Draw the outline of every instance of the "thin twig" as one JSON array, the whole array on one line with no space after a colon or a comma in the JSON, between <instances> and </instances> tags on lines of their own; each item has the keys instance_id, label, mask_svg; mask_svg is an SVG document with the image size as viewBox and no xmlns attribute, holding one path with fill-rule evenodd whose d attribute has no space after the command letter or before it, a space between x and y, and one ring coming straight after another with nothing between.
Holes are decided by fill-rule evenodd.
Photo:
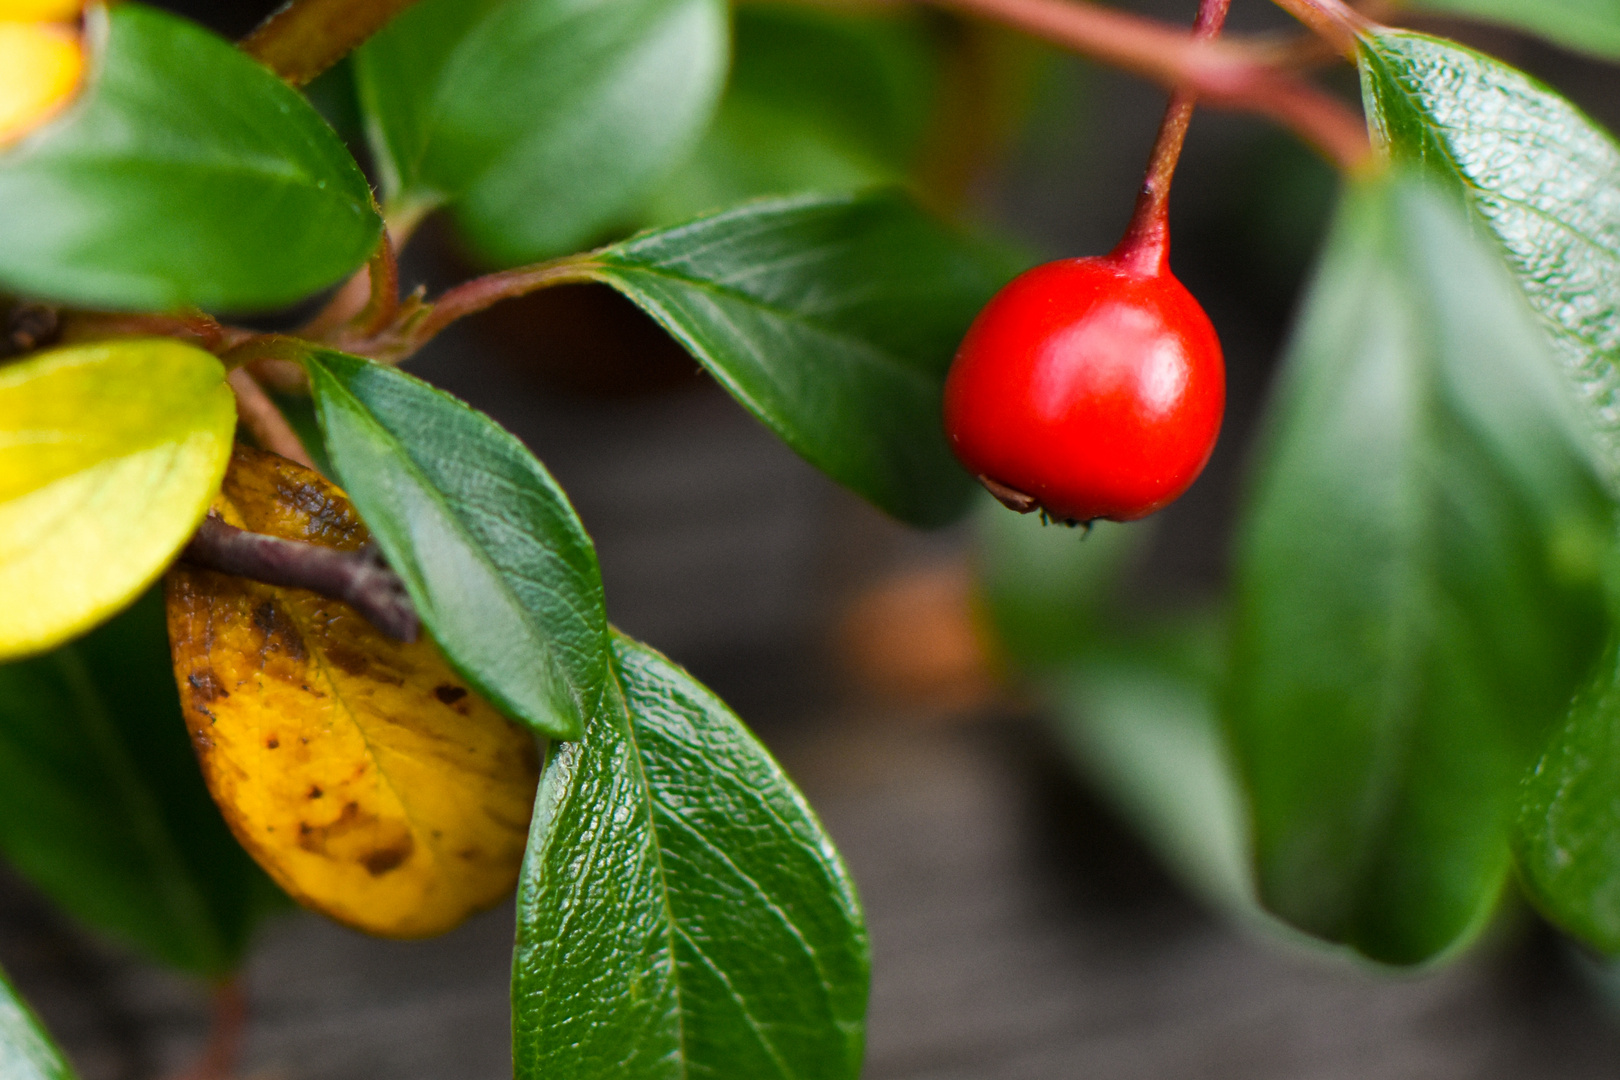
<instances>
[{"instance_id":1,"label":"thin twig","mask_svg":"<svg viewBox=\"0 0 1620 1080\"><path fill-rule=\"evenodd\" d=\"M241 1055L248 1010L246 997L238 977L218 984L213 997L209 1039L202 1056L194 1066L175 1080L230 1080L235 1074Z\"/></svg>"},{"instance_id":2,"label":"thin twig","mask_svg":"<svg viewBox=\"0 0 1620 1080\"><path fill-rule=\"evenodd\" d=\"M356 552L244 531L211 516L206 517L181 555L181 561L194 566L277 586L301 588L348 604L374 626L397 641L414 642L420 633L419 619L401 581L371 545Z\"/></svg>"},{"instance_id":3,"label":"thin twig","mask_svg":"<svg viewBox=\"0 0 1620 1080\"><path fill-rule=\"evenodd\" d=\"M241 48L295 86L303 86L344 57L411 4L415 0L293 0L272 14L241 43Z\"/></svg>"},{"instance_id":4,"label":"thin twig","mask_svg":"<svg viewBox=\"0 0 1620 1080\"><path fill-rule=\"evenodd\" d=\"M593 281L598 267L589 253L569 256L548 262L490 274L465 282L445 292L426 309L426 313L411 330L403 345L412 353L456 320L484 310L503 300L519 297L552 286Z\"/></svg>"},{"instance_id":5,"label":"thin twig","mask_svg":"<svg viewBox=\"0 0 1620 1080\"><path fill-rule=\"evenodd\" d=\"M316 469L314 462L279 408L245 367L236 367L228 373L227 380L236 397L239 420L260 447L312 469Z\"/></svg>"},{"instance_id":6,"label":"thin twig","mask_svg":"<svg viewBox=\"0 0 1620 1080\"><path fill-rule=\"evenodd\" d=\"M1347 172L1362 168L1372 152L1363 120L1344 103L1272 63L1266 50L1225 41L1198 41L1188 33L1153 19L1076 0L923 0L945 8L994 21L1173 88L1185 87L1209 105L1261 114L1283 123Z\"/></svg>"}]
</instances>

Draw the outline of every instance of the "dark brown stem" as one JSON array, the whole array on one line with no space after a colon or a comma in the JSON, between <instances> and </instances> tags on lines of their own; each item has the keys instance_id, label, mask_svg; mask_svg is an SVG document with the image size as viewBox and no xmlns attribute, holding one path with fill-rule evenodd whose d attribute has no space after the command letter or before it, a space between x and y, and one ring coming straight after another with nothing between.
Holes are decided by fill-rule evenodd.
<instances>
[{"instance_id":1,"label":"dark brown stem","mask_svg":"<svg viewBox=\"0 0 1620 1080\"><path fill-rule=\"evenodd\" d=\"M202 1056L193 1067L174 1080L228 1080L235 1075L240 1060L248 1010L246 997L239 979L233 978L216 986L213 999L209 1039Z\"/></svg>"},{"instance_id":2,"label":"dark brown stem","mask_svg":"<svg viewBox=\"0 0 1620 1080\"><path fill-rule=\"evenodd\" d=\"M181 561L194 566L277 586L302 588L348 604L382 632L407 643L416 640L420 629L418 617L400 579L387 567L374 547L349 551L244 531L211 516L206 517L181 555Z\"/></svg>"},{"instance_id":3,"label":"dark brown stem","mask_svg":"<svg viewBox=\"0 0 1620 1080\"><path fill-rule=\"evenodd\" d=\"M1284 124L1347 172L1363 168L1372 155L1365 124L1348 106L1289 72L1278 68L1267 51L1230 42L1197 40L1190 34L1149 18L1077 0L922 0L949 9L991 20L1158 82L1172 89L1186 87L1208 105L1258 113Z\"/></svg>"},{"instance_id":4,"label":"dark brown stem","mask_svg":"<svg viewBox=\"0 0 1620 1080\"><path fill-rule=\"evenodd\" d=\"M239 420L260 447L312 469L316 469L314 462L278 407L246 367L237 367L228 373L227 379L236 398Z\"/></svg>"},{"instance_id":5,"label":"dark brown stem","mask_svg":"<svg viewBox=\"0 0 1620 1080\"><path fill-rule=\"evenodd\" d=\"M272 14L241 43L241 48L295 86L303 86L344 57L411 4L415 0L293 0Z\"/></svg>"},{"instance_id":6,"label":"dark brown stem","mask_svg":"<svg viewBox=\"0 0 1620 1080\"><path fill-rule=\"evenodd\" d=\"M55 341L60 331L60 313L56 308L32 302L18 301L6 309L3 322L0 326L0 358L20 355L48 345Z\"/></svg>"},{"instance_id":7,"label":"dark brown stem","mask_svg":"<svg viewBox=\"0 0 1620 1080\"><path fill-rule=\"evenodd\" d=\"M1112 256L1142 275L1162 274L1167 269L1169 253L1168 196L1197 100L1197 93L1184 86L1172 90L1151 156L1146 176L1127 230ZM1193 32L1194 39L1207 42L1218 36L1228 13L1231 0L1201 0Z\"/></svg>"}]
</instances>

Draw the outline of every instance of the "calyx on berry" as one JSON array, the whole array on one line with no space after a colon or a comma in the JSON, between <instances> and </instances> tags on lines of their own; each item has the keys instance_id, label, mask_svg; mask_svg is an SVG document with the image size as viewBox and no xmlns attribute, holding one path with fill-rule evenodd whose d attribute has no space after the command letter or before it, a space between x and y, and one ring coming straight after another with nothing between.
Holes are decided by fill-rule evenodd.
<instances>
[{"instance_id":1,"label":"calyx on berry","mask_svg":"<svg viewBox=\"0 0 1620 1080\"><path fill-rule=\"evenodd\" d=\"M981 311L962 342L947 378L944 399L945 432L958 459L1002 502L1021 513L1036 511L1069 524L1140 519L1170 504L1194 482L1213 452L1224 408L1224 365L1218 337L1202 308L1168 269L1168 190L1195 102L1180 90L1172 95L1132 221L1123 239L1109 255L1061 260L1036 267L1008 283ZM1202 0L1195 34L1214 37L1224 21L1228 0Z\"/></svg>"}]
</instances>

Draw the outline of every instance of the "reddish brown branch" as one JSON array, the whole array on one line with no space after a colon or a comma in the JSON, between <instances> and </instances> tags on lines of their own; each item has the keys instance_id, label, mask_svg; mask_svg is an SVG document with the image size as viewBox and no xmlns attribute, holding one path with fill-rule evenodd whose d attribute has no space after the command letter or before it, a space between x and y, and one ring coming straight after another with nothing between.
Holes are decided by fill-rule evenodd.
<instances>
[{"instance_id":1,"label":"reddish brown branch","mask_svg":"<svg viewBox=\"0 0 1620 1080\"><path fill-rule=\"evenodd\" d=\"M239 420L260 447L312 469L316 468L314 462L278 407L247 369L239 366L229 372L227 379L236 397Z\"/></svg>"},{"instance_id":2,"label":"reddish brown branch","mask_svg":"<svg viewBox=\"0 0 1620 1080\"><path fill-rule=\"evenodd\" d=\"M596 266L590 255L574 255L544 263L486 275L463 283L447 291L426 308L426 313L411 329L401 347L412 353L456 320L484 310L503 300L519 297L552 286L593 281Z\"/></svg>"},{"instance_id":3,"label":"reddish brown branch","mask_svg":"<svg viewBox=\"0 0 1620 1080\"><path fill-rule=\"evenodd\" d=\"M234 1076L239 1063L246 1026L248 1007L239 979L234 978L216 986L213 1000L209 1039L202 1056L195 1065L175 1080L229 1080Z\"/></svg>"},{"instance_id":4,"label":"reddish brown branch","mask_svg":"<svg viewBox=\"0 0 1620 1080\"><path fill-rule=\"evenodd\" d=\"M1171 89L1184 88L1208 105L1262 114L1282 123L1347 171L1359 168L1369 159L1370 146L1364 122L1348 106L1288 71L1278 69L1268 51L1225 41L1200 41L1188 33L1152 19L1076 0L925 0L939 6L1006 25L1084 55L1153 80Z\"/></svg>"},{"instance_id":5,"label":"reddish brown branch","mask_svg":"<svg viewBox=\"0 0 1620 1080\"><path fill-rule=\"evenodd\" d=\"M242 42L240 47L296 87L304 85L336 63L410 5L415 0L293 0L272 14Z\"/></svg>"},{"instance_id":6,"label":"reddish brown branch","mask_svg":"<svg viewBox=\"0 0 1620 1080\"><path fill-rule=\"evenodd\" d=\"M1357 37L1374 25L1369 18L1339 0L1274 0L1277 5L1290 13L1341 54L1351 59L1355 58Z\"/></svg>"},{"instance_id":7,"label":"reddish brown branch","mask_svg":"<svg viewBox=\"0 0 1620 1080\"><path fill-rule=\"evenodd\" d=\"M418 617L401 581L385 563L372 545L355 552L248 532L210 516L205 519L180 557L187 564L276 586L302 588L348 604L380 630L399 641L415 641L420 629Z\"/></svg>"}]
</instances>

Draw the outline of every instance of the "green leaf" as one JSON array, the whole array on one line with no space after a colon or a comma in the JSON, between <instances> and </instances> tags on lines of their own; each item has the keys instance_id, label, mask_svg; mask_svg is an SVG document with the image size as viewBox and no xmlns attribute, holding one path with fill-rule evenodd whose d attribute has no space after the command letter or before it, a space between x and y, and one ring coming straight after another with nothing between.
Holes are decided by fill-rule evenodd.
<instances>
[{"instance_id":1,"label":"green leaf","mask_svg":"<svg viewBox=\"0 0 1620 1080\"><path fill-rule=\"evenodd\" d=\"M1290 355L1241 545L1231 731L1251 798L1261 897L1270 909L1304 929L1389 963L1419 962L1463 943L1488 917L1505 877L1518 782L1540 751L1602 641L1601 565L1612 523L1574 411L1540 331L1496 255L1474 237L1452 201L1398 173L1349 191Z\"/></svg>"},{"instance_id":2,"label":"green leaf","mask_svg":"<svg viewBox=\"0 0 1620 1080\"><path fill-rule=\"evenodd\" d=\"M609 1077L635 1080L713 1076L807 1080L855 1080L861 1065L869 965L865 932L849 874L804 799L736 716L686 673L643 645L615 637L619 681L606 688L583 741L557 747L541 781L519 896L513 987L515 1075L521 1080Z\"/></svg>"},{"instance_id":3,"label":"green leaf","mask_svg":"<svg viewBox=\"0 0 1620 1080\"><path fill-rule=\"evenodd\" d=\"M1620 7L1611 0L1409 0L1412 7L1490 21L1536 33L1573 50L1606 57L1620 56Z\"/></svg>"},{"instance_id":4,"label":"green leaf","mask_svg":"<svg viewBox=\"0 0 1620 1080\"><path fill-rule=\"evenodd\" d=\"M520 442L480 412L396 369L327 350L310 350L305 359L326 450L336 474L452 666L503 712L552 738L577 739L584 729L584 703L596 700L608 675L609 645L600 574L594 548L562 490Z\"/></svg>"},{"instance_id":5,"label":"green leaf","mask_svg":"<svg viewBox=\"0 0 1620 1080\"><path fill-rule=\"evenodd\" d=\"M233 839L204 787L184 724L172 673L161 591L152 589L132 608L80 640L39 657L0 667L0 851L22 874L75 917L165 963L194 974L217 978L236 968L258 919L280 895Z\"/></svg>"},{"instance_id":6,"label":"green leaf","mask_svg":"<svg viewBox=\"0 0 1620 1080\"><path fill-rule=\"evenodd\" d=\"M1044 685L1060 737L1084 771L1186 885L1212 905L1254 922L1261 922L1251 873L1242 788L1222 734L1216 691L1223 669L1224 625L1217 619L1197 619L1171 626L1148 638L1115 643L1076 655Z\"/></svg>"},{"instance_id":7,"label":"green leaf","mask_svg":"<svg viewBox=\"0 0 1620 1080\"><path fill-rule=\"evenodd\" d=\"M1563 98L1517 70L1454 43L1414 33L1389 31L1362 40L1361 68L1368 113L1397 161L1422 163L1430 173L1453 185L1463 196L1475 219L1497 239L1524 293L1552 338L1554 351L1601 442L1611 486L1620 491L1620 221L1620 150L1608 134Z\"/></svg>"},{"instance_id":8,"label":"green leaf","mask_svg":"<svg viewBox=\"0 0 1620 1080\"><path fill-rule=\"evenodd\" d=\"M1608 953L1620 953L1620 825L1614 810L1620 798L1620 773L1614 765L1620 758L1620 638L1616 636L1525 784L1516 847L1523 883L1534 902L1550 919L1594 947Z\"/></svg>"},{"instance_id":9,"label":"green leaf","mask_svg":"<svg viewBox=\"0 0 1620 1080\"><path fill-rule=\"evenodd\" d=\"M748 4L736 9L734 57L729 84L714 120L694 154L655 194L647 213L651 222L672 223L749 198L817 191L846 191L905 180L921 149L940 80L937 40L920 11L855 12L802 5Z\"/></svg>"},{"instance_id":10,"label":"green leaf","mask_svg":"<svg viewBox=\"0 0 1620 1080\"><path fill-rule=\"evenodd\" d=\"M88 629L133 599L162 572L195 530L223 476L235 425L235 405L220 362L207 352L170 340L135 340L54 350L0 368L0 598L0 660L44 650Z\"/></svg>"},{"instance_id":11,"label":"green leaf","mask_svg":"<svg viewBox=\"0 0 1620 1080\"><path fill-rule=\"evenodd\" d=\"M590 271L647 311L688 349L734 397L810 463L902 520L923 525L939 525L960 516L976 486L951 456L940 422L943 379L956 347L976 312L1012 273L1003 258L934 222L900 195L885 192L857 197L809 197L755 203L678 227L647 233L597 253Z\"/></svg>"},{"instance_id":12,"label":"green leaf","mask_svg":"<svg viewBox=\"0 0 1620 1080\"><path fill-rule=\"evenodd\" d=\"M423 0L356 52L356 74L391 220L409 221L428 209L448 205L465 237L484 258L512 266L574 249L617 224L694 145L720 96L729 38L725 6L717 0Z\"/></svg>"},{"instance_id":13,"label":"green leaf","mask_svg":"<svg viewBox=\"0 0 1620 1080\"><path fill-rule=\"evenodd\" d=\"M75 1075L36 1017L0 971L0 1074L11 1080L75 1080Z\"/></svg>"},{"instance_id":14,"label":"green leaf","mask_svg":"<svg viewBox=\"0 0 1620 1080\"><path fill-rule=\"evenodd\" d=\"M91 7L87 27L92 73L79 102L54 122L0 154L0 288L82 306L159 310L194 305L212 309L268 308L288 304L343 278L365 260L377 244L381 227L365 177L332 131L301 96L226 42L181 19L131 2L107 10Z\"/></svg>"}]
</instances>

